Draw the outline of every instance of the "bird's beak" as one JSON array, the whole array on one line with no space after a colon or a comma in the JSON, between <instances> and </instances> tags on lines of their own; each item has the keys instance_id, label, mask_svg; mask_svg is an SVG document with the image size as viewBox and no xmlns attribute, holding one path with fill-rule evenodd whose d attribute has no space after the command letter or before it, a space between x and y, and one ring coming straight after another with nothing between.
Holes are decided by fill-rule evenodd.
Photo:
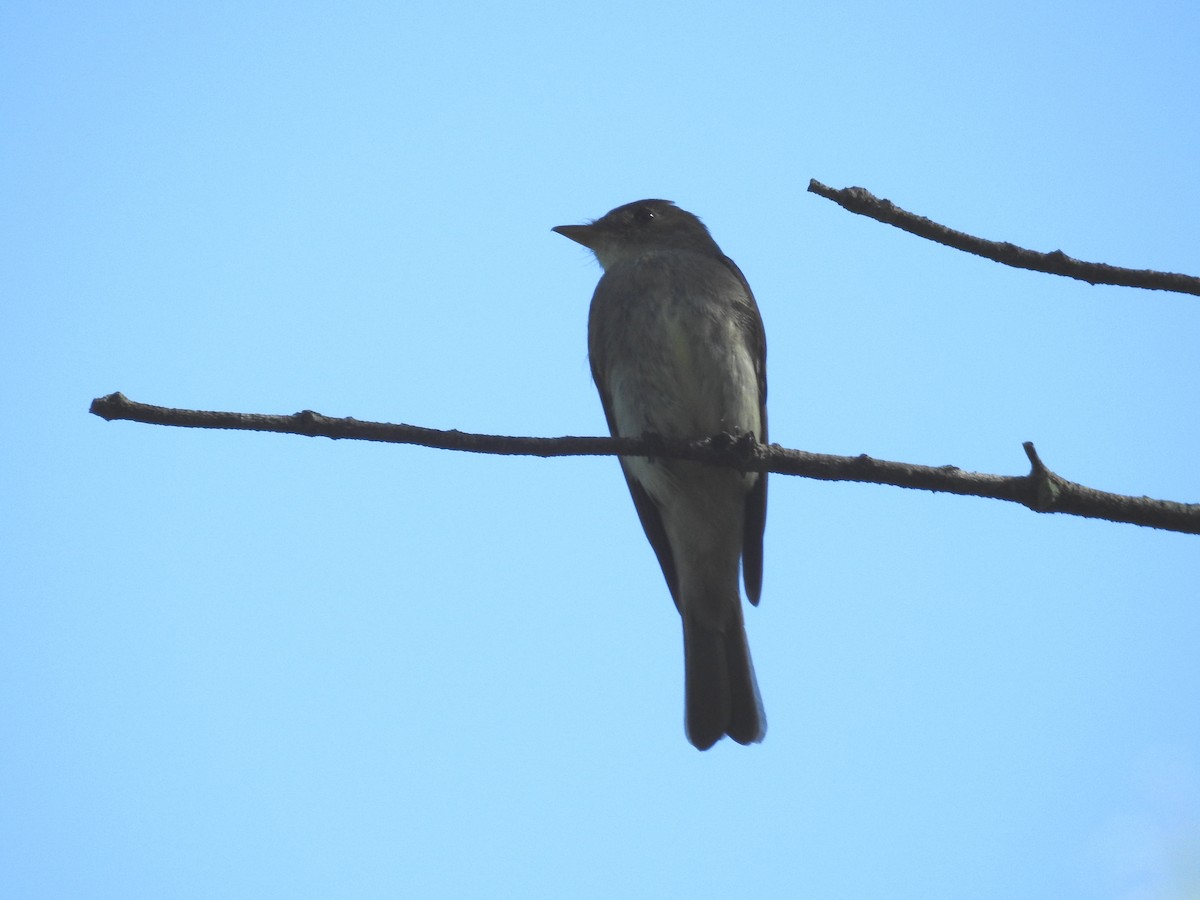
<instances>
[{"instance_id":1,"label":"bird's beak","mask_svg":"<svg viewBox=\"0 0 1200 900\"><path fill-rule=\"evenodd\" d=\"M552 228L552 230L592 250L598 237L593 225L565 225Z\"/></svg>"}]
</instances>

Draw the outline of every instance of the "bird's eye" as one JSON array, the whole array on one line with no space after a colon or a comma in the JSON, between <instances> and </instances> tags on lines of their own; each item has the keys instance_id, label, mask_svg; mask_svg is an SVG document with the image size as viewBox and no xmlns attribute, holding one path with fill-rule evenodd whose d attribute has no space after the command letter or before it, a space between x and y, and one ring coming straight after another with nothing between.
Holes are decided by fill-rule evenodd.
<instances>
[{"instance_id":1,"label":"bird's eye","mask_svg":"<svg viewBox=\"0 0 1200 900\"><path fill-rule=\"evenodd\" d=\"M638 222L645 223L655 219L655 212L650 207L640 207L635 212L635 218Z\"/></svg>"}]
</instances>

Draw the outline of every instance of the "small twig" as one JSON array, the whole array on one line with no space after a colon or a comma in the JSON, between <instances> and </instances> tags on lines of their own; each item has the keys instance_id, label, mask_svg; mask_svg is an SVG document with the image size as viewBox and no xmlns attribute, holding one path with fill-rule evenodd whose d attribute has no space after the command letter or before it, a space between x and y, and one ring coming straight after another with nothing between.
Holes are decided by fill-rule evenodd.
<instances>
[{"instance_id":1,"label":"small twig","mask_svg":"<svg viewBox=\"0 0 1200 900\"><path fill-rule=\"evenodd\" d=\"M1058 250L1048 253L1034 251L1006 242L991 241L955 230L900 208L888 200L878 198L864 188L856 187L834 189L811 179L807 190L836 203L849 211L869 217L927 239L1014 267L1074 278L1093 284L1106 284L1200 295L1200 278L1183 274L1131 269L1077 260Z\"/></svg>"},{"instance_id":2,"label":"small twig","mask_svg":"<svg viewBox=\"0 0 1200 900\"><path fill-rule=\"evenodd\" d=\"M107 420L123 420L173 426L259 431L421 445L433 448L505 455L562 456L598 455L645 456L692 460L753 471L765 471L824 480L865 482L1017 502L1037 512L1056 512L1200 535L1200 504L1188 504L1110 494L1067 481L1044 467L1031 442L1023 445L1032 467L1028 476L1005 476L967 472L952 466L934 467L872 459L868 456L848 457L806 452L719 435L698 441L680 441L651 436L636 438L569 437L550 438L497 436L328 417L307 410L293 415L265 415L177 409L138 403L117 392L92 401L90 412Z\"/></svg>"}]
</instances>

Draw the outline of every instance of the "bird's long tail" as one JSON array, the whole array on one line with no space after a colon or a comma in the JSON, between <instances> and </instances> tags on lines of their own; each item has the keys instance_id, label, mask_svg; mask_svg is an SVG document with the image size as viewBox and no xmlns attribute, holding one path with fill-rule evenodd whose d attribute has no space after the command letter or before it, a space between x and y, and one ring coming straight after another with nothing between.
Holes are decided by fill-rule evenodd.
<instances>
[{"instance_id":1,"label":"bird's long tail","mask_svg":"<svg viewBox=\"0 0 1200 900\"><path fill-rule=\"evenodd\" d=\"M686 692L686 728L689 741L700 750L706 750L726 734L740 744L758 743L766 732L766 721L739 607L735 621L727 622L724 629L718 629L687 615L683 616Z\"/></svg>"}]
</instances>

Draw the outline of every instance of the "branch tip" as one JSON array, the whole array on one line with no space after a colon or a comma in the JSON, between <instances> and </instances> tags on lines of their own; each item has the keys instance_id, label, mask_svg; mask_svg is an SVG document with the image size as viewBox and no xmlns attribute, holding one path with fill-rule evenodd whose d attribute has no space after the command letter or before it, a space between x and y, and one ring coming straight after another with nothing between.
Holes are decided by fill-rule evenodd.
<instances>
[{"instance_id":1,"label":"branch tip","mask_svg":"<svg viewBox=\"0 0 1200 900\"><path fill-rule=\"evenodd\" d=\"M1048 471L1038 454L1032 441L1027 441L1022 444L1025 453L1030 462L1032 469L1031 474L1039 474Z\"/></svg>"},{"instance_id":2,"label":"branch tip","mask_svg":"<svg viewBox=\"0 0 1200 900\"><path fill-rule=\"evenodd\" d=\"M93 399L89 407L89 413L109 421L125 417L121 414L130 407L130 401L120 391Z\"/></svg>"},{"instance_id":3,"label":"branch tip","mask_svg":"<svg viewBox=\"0 0 1200 900\"><path fill-rule=\"evenodd\" d=\"M1044 465L1032 441L1027 441L1021 444L1031 464L1031 471L1028 477L1034 489L1032 497L1033 502L1029 504L1030 508L1039 512L1049 512L1055 510L1058 504L1061 492L1058 477Z\"/></svg>"}]
</instances>

